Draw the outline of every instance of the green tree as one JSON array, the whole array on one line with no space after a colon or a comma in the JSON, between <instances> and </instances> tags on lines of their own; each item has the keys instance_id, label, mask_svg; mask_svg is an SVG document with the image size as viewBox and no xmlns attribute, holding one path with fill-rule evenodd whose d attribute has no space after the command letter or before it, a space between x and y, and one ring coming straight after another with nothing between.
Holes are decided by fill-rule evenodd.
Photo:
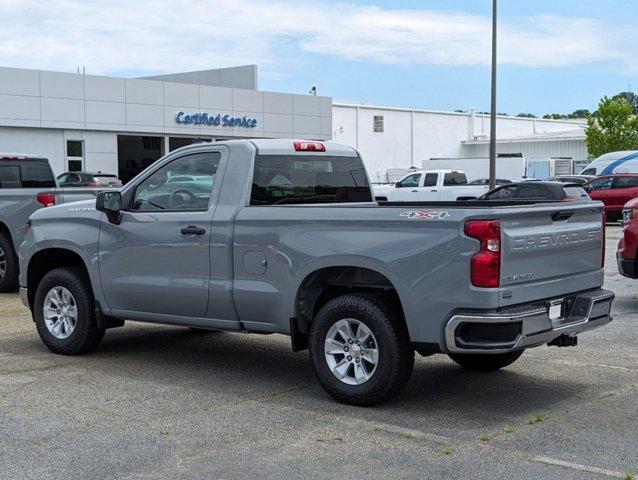
<instances>
[{"instance_id":1,"label":"green tree","mask_svg":"<svg viewBox=\"0 0 638 480\"><path fill-rule=\"evenodd\" d=\"M597 116L588 117L588 125L585 130L588 150L593 158L608 152L626 150L638 150L638 115L634 114L632 105L623 98L615 99L604 96L598 106Z\"/></svg>"},{"instance_id":2,"label":"green tree","mask_svg":"<svg viewBox=\"0 0 638 480\"><path fill-rule=\"evenodd\" d=\"M623 100L630 104L632 107L634 114L638 115L638 97L635 93L628 91L624 91L626 92L621 92L617 94L612 97L613 100Z\"/></svg>"},{"instance_id":3,"label":"green tree","mask_svg":"<svg viewBox=\"0 0 638 480\"><path fill-rule=\"evenodd\" d=\"M527 118L537 118L536 115L535 115L531 113L519 113L515 115L516 117Z\"/></svg>"},{"instance_id":4,"label":"green tree","mask_svg":"<svg viewBox=\"0 0 638 480\"><path fill-rule=\"evenodd\" d=\"M563 114L553 113L554 114L549 114L543 115L543 119L563 119L567 118L567 116Z\"/></svg>"},{"instance_id":5,"label":"green tree","mask_svg":"<svg viewBox=\"0 0 638 480\"><path fill-rule=\"evenodd\" d=\"M591 116L591 112L587 109L577 109L572 113L568 115L568 118L588 118Z\"/></svg>"}]
</instances>

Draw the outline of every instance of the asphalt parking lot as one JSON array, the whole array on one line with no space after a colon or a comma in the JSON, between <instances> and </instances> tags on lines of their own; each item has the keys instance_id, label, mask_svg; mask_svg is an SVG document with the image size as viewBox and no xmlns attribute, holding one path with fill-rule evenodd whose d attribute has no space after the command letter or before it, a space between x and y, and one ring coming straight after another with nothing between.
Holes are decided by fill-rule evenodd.
<instances>
[{"instance_id":1,"label":"asphalt parking lot","mask_svg":"<svg viewBox=\"0 0 638 480\"><path fill-rule=\"evenodd\" d=\"M482 374L465 372L444 356L418 357L410 383L396 400L376 408L364 409L337 404L326 395L313 378L306 352L291 353L288 337L194 332L184 328L157 326L129 322L126 327L109 331L97 352L80 358L52 355L39 340L27 310L21 306L17 294L0 294L0 478L353 478L358 480L396 478L525 478L534 479L631 478L638 473L638 350L636 343L638 312L638 283L617 274L614 255L621 228L612 225L608 227L606 287L615 290L614 321L605 328L582 335L576 348L541 347L527 351L515 364L499 372Z\"/></svg>"}]
</instances>

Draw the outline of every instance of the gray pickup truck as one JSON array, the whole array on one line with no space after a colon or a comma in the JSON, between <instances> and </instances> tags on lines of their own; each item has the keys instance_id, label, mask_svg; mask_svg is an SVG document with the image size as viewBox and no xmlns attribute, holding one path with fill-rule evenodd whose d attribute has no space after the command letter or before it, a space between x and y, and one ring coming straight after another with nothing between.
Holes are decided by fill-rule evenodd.
<instances>
[{"instance_id":1,"label":"gray pickup truck","mask_svg":"<svg viewBox=\"0 0 638 480\"><path fill-rule=\"evenodd\" d=\"M368 406L391 397L405 384L412 371L415 351L423 355L443 353L470 370L493 370L512 364L525 349L545 344L574 346L577 333L609 323L613 292L602 290L604 235L600 202L506 201L374 203L362 160L354 149L333 143L260 139L198 144L176 150L146 169L120 191L99 193L98 199L39 210L32 215L20 253L20 293L46 346L58 354L79 354L95 349L108 328L124 325L124 319L207 329L291 335L293 351L309 349L311 363L322 386L339 401Z\"/></svg>"},{"instance_id":2,"label":"gray pickup truck","mask_svg":"<svg viewBox=\"0 0 638 480\"><path fill-rule=\"evenodd\" d=\"M17 251L24 238L24 232L29 216L38 209L45 206L93 198L97 196L98 188L56 188L56 181L47 159L18 153L0 153L0 292L16 291L18 284L18 277L19 271Z\"/></svg>"}]
</instances>

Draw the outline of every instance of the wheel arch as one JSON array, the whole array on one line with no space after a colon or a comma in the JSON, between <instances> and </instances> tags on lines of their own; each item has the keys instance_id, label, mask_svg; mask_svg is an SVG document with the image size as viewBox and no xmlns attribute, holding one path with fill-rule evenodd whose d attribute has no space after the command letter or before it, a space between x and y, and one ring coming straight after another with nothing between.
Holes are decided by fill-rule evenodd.
<instances>
[{"instance_id":1,"label":"wheel arch","mask_svg":"<svg viewBox=\"0 0 638 480\"><path fill-rule=\"evenodd\" d=\"M34 253L29 260L27 268L27 295L29 304L32 309L36 289L45 274L56 268L67 267L81 267L86 273L88 278L90 279L89 271L84 258L77 252L71 249L62 247L48 247L40 250Z\"/></svg>"},{"instance_id":2,"label":"wheel arch","mask_svg":"<svg viewBox=\"0 0 638 480\"><path fill-rule=\"evenodd\" d=\"M14 249L14 253L16 253L15 248L13 237L11 230L7 224L3 219L0 219L0 234L2 235L6 235L8 238L11 244Z\"/></svg>"},{"instance_id":3,"label":"wheel arch","mask_svg":"<svg viewBox=\"0 0 638 480\"><path fill-rule=\"evenodd\" d=\"M387 270L369 262L354 262L338 262L316 266L305 273L298 283L294 297L293 313L290 321L291 325L292 346L294 351L302 350L307 347L307 338L309 326L317 312L330 300L339 296L349 293L372 293L380 296L396 307L405 326L408 330L405 318L405 311L399 283Z\"/></svg>"}]
</instances>

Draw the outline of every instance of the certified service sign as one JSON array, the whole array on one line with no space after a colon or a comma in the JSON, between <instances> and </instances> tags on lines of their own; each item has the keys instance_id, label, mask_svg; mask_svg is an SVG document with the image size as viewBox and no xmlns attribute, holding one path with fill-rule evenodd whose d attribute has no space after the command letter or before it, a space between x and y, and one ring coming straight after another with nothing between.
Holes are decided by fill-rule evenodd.
<instances>
[{"instance_id":1,"label":"certified service sign","mask_svg":"<svg viewBox=\"0 0 638 480\"><path fill-rule=\"evenodd\" d=\"M214 115L210 115L206 112L200 113L187 114L181 111L176 114L175 118L176 124L217 126L228 127L255 128L257 125L257 120L245 116L241 117L233 117L227 114L223 115L219 114Z\"/></svg>"}]
</instances>

